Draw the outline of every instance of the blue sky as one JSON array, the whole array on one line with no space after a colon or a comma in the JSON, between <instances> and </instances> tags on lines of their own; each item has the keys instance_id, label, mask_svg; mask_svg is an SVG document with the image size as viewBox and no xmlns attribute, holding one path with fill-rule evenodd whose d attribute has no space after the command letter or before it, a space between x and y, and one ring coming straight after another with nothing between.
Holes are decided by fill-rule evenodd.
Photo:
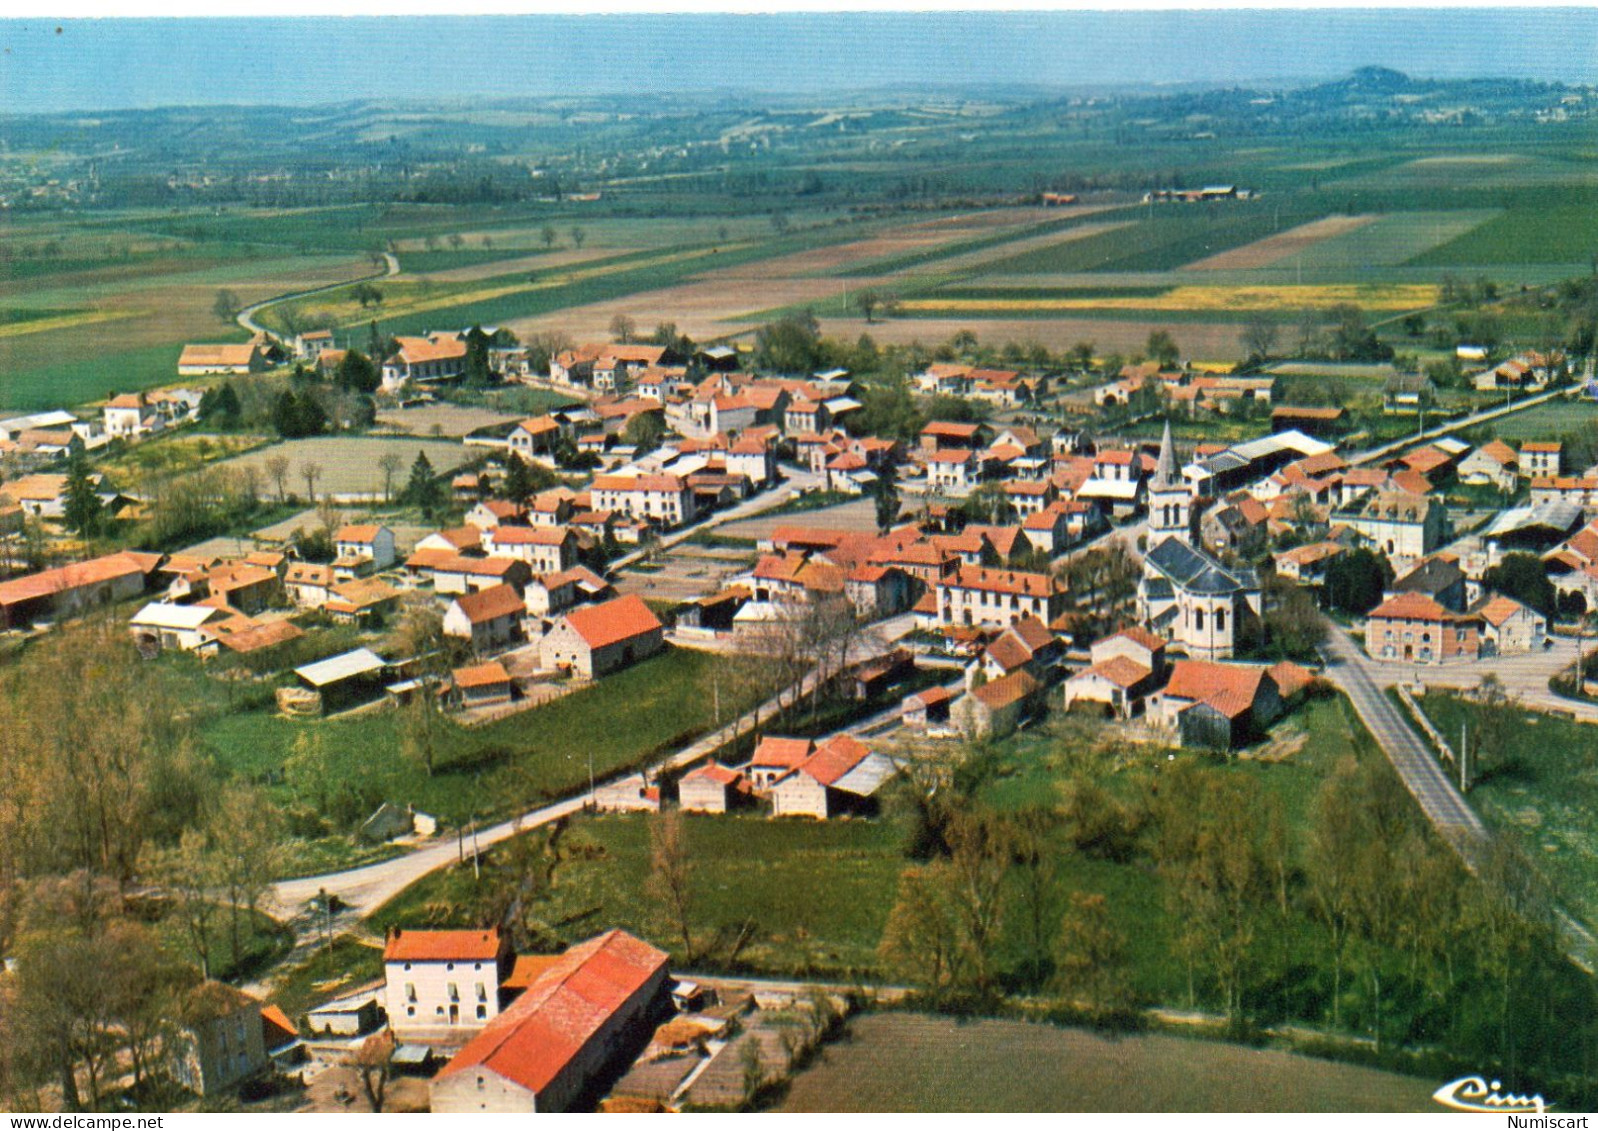
<instances>
[{"instance_id":1,"label":"blue sky","mask_svg":"<svg viewBox=\"0 0 1598 1131\"><path fill-rule=\"evenodd\" d=\"M266 19L0 20L0 108L11 113L208 104L315 104L359 98L468 98L719 89L779 92L827 92L912 82L960 85L1001 82L1053 85L1202 81L1229 84L1336 77L1365 64L1387 65L1419 77L1513 76L1579 83L1598 82L1598 9L1325 9L1300 10L787 13L771 15L682 14Z\"/></svg>"}]
</instances>

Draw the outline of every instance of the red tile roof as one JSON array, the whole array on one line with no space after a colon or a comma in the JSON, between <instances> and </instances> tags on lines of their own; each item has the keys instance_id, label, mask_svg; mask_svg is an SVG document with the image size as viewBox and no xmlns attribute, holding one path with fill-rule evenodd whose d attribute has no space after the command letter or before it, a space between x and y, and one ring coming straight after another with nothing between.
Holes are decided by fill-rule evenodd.
<instances>
[{"instance_id":1,"label":"red tile roof","mask_svg":"<svg viewBox=\"0 0 1598 1131\"><path fill-rule=\"evenodd\" d=\"M490 537L490 544L508 546L525 545L558 546L572 536L571 531L565 526L539 526L533 527L501 526L494 529Z\"/></svg>"},{"instance_id":2,"label":"red tile roof","mask_svg":"<svg viewBox=\"0 0 1598 1131\"><path fill-rule=\"evenodd\" d=\"M1092 666L1084 671L1084 675L1096 675L1124 689L1134 686L1152 674L1150 669L1126 656L1118 655Z\"/></svg>"},{"instance_id":3,"label":"red tile roof","mask_svg":"<svg viewBox=\"0 0 1598 1131\"><path fill-rule=\"evenodd\" d=\"M1257 697L1260 683L1265 675L1263 668L1184 659L1176 661L1163 694L1171 698L1207 702L1233 717L1236 713L1232 709L1240 698L1246 706L1251 705Z\"/></svg>"},{"instance_id":4,"label":"red tile roof","mask_svg":"<svg viewBox=\"0 0 1598 1131\"><path fill-rule=\"evenodd\" d=\"M662 629L662 624L641 597L633 593L604 603L575 610L565 616L566 622L593 650Z\"/></svg>"},{"instance_id":5,"label":"red tile roof","mask_svg":"<svg viewBox=\"0 0 1598 1131\"><path fill-rule=\"evenodd\" d=\"M452 674L454 685L459 688L475 688L509 683L511 676L499 661L491 661L486 663L455 669Z\"/></svg>"},{"instance_id":6,"label":"red tile roof","mask_svg":"<svg viewBox=\"0 0 1598 1131\"><path fill-rule=\"evenodd\" d=\"M1056 590L1054 582L1045 575L1015 571L993 570L967 566L961 568L954 579L939 582L939 584L959 588L1041 597L1051 596Z\"/></svg>"},{"instance_id":7,"label":"red tile roof","mask_svg":"<svg viewBox=\"0 0 1598 1131\"><path fill-rule=\"evenodd\" d=\"M666 970L667 954L618 929L570 948L558 961L551 963L513 1003L461 1049L437 1076L441 1080L479 1066L536 1094L543 1091L596 1040L615 1014Z\"/></svg>"},{"instance_id":8,"label":"red tile roof","mask_svg":"<svg viewBox=\"0 0 1598 1131\"><path fill-rule=\"evenodd\" d=\"M455 603L473 626L508 616L519 616L525 609L524 599L512 585L502 583L456 598Z\"/></svg>"},{"instance_id":9,"label":"red tile roof","mask_svg":"<svg viewBox=\"0 0 1598 1131\"><path fill-rule=\"evenodd\" d=\"M1445 621L1455 619L1455 614L1430 597L1418 592L1403 592L1383 602L1368 614L1370 619L1398 619L1432 621Z\"/></svg>"},{"instance_id":10,"label":"red tile roof","mask_svg":"<svg viewBox=\"0 0 1598 1131\"><path fill-rule=\"evenodd\" d=\"M395 930L387 940L384 953L384 962L491 961L499 956L504 941L497 927L486 930Z\"/></svg>"},{"instance_id":11,"label":"red tile roof","mask_svg":"<svg viewBox=\"0 0 1598 1131\"><path fill-rule=\"evenodd\" d=\"M0 606L11 605L129 576L136 573L149 576L161 561L161 555L124 551L119 553L58 567L0 583Z\"/></svg>"},{"instance_id":12,"label":"red tile roof","mask_svg":"<svg viewBox=\"0 0 1598 1131\"><path fill-rule=\"evenodd\" d=\"M838 734L816 749L814 754L796 770L805 774L823 785L832 785L860 764L871 752L869 747L847 734Z\"/></svg>"},{"instance_id":13,"label":"red tile roof","mask_svg":"<svg viewBox=\"0 0 1598 1131\"><path fill-rule=\"evenodd\" d=\"M796 767L809 758L813 750L811 739L768 736L762 739L755 749L749 765L753 766L789 769Z\"/></svg>"},{"instance_id":14,"label":"red tile roof","mask_svg":"<svg viewBox=\"0 0 1598 1131\"><path fill-rule=\"evenodd\" d=\"M972 694L993 710L998 710L1034 695L1042 686L1027 671L1016 671L974 689Z\"/></svg>"}]
</instances>

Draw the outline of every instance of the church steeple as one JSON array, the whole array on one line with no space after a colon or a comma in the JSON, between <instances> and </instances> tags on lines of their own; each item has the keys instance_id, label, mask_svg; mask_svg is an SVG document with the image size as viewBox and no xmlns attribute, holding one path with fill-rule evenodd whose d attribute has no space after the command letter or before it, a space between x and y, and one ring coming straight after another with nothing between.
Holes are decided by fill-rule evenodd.
<instances>
[{"instance_id":1,"label":"church steeple","mask_svg":"<svg viewBox=\"0 0 1598 1131\"><path fill-rule=\"evenodd\" d=\"M1154 479L1155 488L1176 486L1176 472L1174 450L1170 422L1166 419Z\"/></svg>"},{"instance_id":2,"label":"church steeple","mask_svg":"<svg viewBox=\"0 0 1598 1131\"><path fill-rule=\"evenodd\" d=\"M1148 508L1151 547L1170 537L1177 537L1184 541L1191 540L1192 498L1188 486L1178 473L1170 424L1168 419L1164 428L1160 451L1153 479L1149 487Z\"/></svg>"}]
</instances>

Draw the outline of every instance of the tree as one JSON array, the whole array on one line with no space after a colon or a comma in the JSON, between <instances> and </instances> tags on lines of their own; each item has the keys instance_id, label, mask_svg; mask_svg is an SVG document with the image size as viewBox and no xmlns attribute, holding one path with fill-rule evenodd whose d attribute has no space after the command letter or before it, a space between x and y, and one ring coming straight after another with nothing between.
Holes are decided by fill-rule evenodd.
<instances>
[{"instance_id":1,"label":"tree","mask_svg":"<svg viewBox=\"0 0 1598 1131\"><path fill-rule=\"evenodd\" d=\"M546 224L541 228L540 235L546 250L553 248L558 238L556 229L551 225Z\"/></svg>"},{"instance_id":2,"label":"tree","mask_svg":"<svg viewBox=\"0 0 1598 1131\"><path fill-rule=\"evenodd\" d=\"M408 481L400 500L405 505L419 507L428 518L442 503L442 490L433 468L424 451L419 451L412 465Z\"/></svg>"},{"instance_id":3,"label":"tree","mask_svg":"<svg viewBox=\"0 0 1598 1131\"><path fill-rule=\"evenodd\" d=\"M1015 518L1015 509L1004 489L1004 484L997 482L990 482L981 485L969 493L961 507L968 521L988 525L1004 525Z\"/></svg>"},{"instance_id":4,"label":"tree","mask_svg":"<svg viewBox=\"0 0 1598 1131\"><path fill-rule=\"evenodd\" d=\"M629 419L623 431L624 442L637 448L639 454L644 454L658 447L665 433L664 424L657 413L643 412L635 415Z\"/></svg>"},{"instance_id":5,"label":"tree","mask_svg":"<svg viewBox=\"0 0 1598 1131\"><path fill-rule=\"evenodd\" d=\"M950 895L947 862L940 859L924 865L912 865L900 873L898 895L889 915L878 949L886 967L922 986L936 998L944 996L964 983L966 956Z\"/></svg>"},{"instance_id":6,"label":"tree","mask_svg":"<svg viewBox=\"0 0 1598 1131\"><path fill-rule=\"evenodd\" d=\"M488 386L493 379L489 359L489 339L480 326L474 325L468 332L465 339L466 353L464 364L463 381L467 387L480 389Z\"/></svg>"},{"instance_id":7,"label":"tree","mask_svg":"<svg viewBox=\"0 0 1598 1131\"><path fill-rule=\"evenodd\" d=\"M1240 335L1240 341L1247 352L1248 359L1256 364L1267 360L1276 345L1279 335L1279 328L1275 321L1262 314L1250 317Z\"/></svg>"},{"instance_id":8,"label":"tree","mask_svg":"<svg viewBox=\"0 0 1598 1131\"><path fill-rule=\"evenodd\" d=\"M87 461L81 454L73 458L69 465L63 509L63 517L67 527L84 539L92 539L99 534L104 518L104 504L96 492L95 486L90 474Z\"/></svg>"},{"instance_id":9,"label":"tree","mask_svg":"<svg viewBox=\"0 0 1598 1131\"><path fill-rule=\"evenodd\" d=\"M362 1087L372 1111L377 1114L383 1112L386 1095L386 1087L390 1077L392 1060L396 1045L392 1030L385 1029L369 1037L352 1053L348 1054L346 1063L357 1071Z\"/></svg>"},{"instance_id":10,"label":"tree","mask_svg":"<svg viewBox=\"0 0 1598 1131\"><path fill-rule=\"evenodd\" d=\"M403 460L399 453L394 451L386 451L378 460L378 465L383 475L383 489L385 504L391 504L393 500L393 485L400 469L403 465Z\"/></svg>"},{"instance_id":11,"label":"tree","mask_svg":"<svg viewBox=\"0 0 1598 1131\"><path fill-rule=\"evenodd\" d=\"M1383 593L1394 578L1393 570L1385 557L1365 547L1337 555L1327 566L1323 592L1330 607L1354 616L1363 616L1381 602Z\"/></svg>"},{"instance_id":12,"label":"tree","mask_svg":"<svg viewBox=\"0 0 1598 1131\"><path fill-rule=\"evenodd\" d=\"M1505 595L1535 610L1545 616L1552 617L1556 610L1556 595L1543 561L1534 554L1516 552L1505 555L1498 565L1492 566L1484 573L1482 581L1485 588Z\"/></svg>"},{"instance_id":13,"label":"tree","mask_svg":"<svg viewBox=\"0 0 1598 1131\"><path fill-rule=\"evenodd\" d=\"M1110 1010L1125 1004L1129 991L1126 937L1112 922L1106 897L1101 894L1075 891L1070 894L1068 908L1061 921L1055 957L1056 981L1062 991L1083 1002L1094 1011Z\"/></svg>"},{"instance_id":14,"label":"tree","mask_svg":"<svg viewBox=\"0 0 1598 1131\"><path fill-rule=\"evenodd\" d=\"M629 316L622 314L618 314L612 318L609 326L610 334L614 341L621 344L631 344L636 337L637 329L635 321Z\"/></svg>"},{"instance_id":15,"label":"tree","mask_svg":"<svg viewBox=\"0 0 1598 1131\"><path fill-rule=\"evenodd\" d=\"M645 891L656 900L679 934L683 948L682 962L690 965L696 957L691 930L693 902L691 889L692 865L688 843L680 810L664 810L652 817L650 827L650 868Z\"/></svg>"},{"instance_id":16,"label":"tree","mask_svg":"<svg viewBox=\"0 0 1598 1131\"><path fill-rule=\"evenodd\" d=\"M581 249L586 239L586 233L584 229L579 226L573 226L570 230L569 234L575 248Z\"/></svg>"},{"instance_id":17,"label":"tree","mask_svg":"<svg viewBox=\"0 0 1598 1131\"><path fill-rule=\"evenodd\" d=\"M892 463L885 463L878 472L878 476L871 489L879 532L886 533L891 529L899 514L900 501L895 472Z\"/></svg>"},{"instance_id":18,"label":"tree","mask_svg":"<svg viewBox=\"0 0 1598 1131\"><path fill-rule=\"evenodd\" d=\"M241 308L240 301L235 293L227 289L222 289L217 291L212 308L212 312L221 323L232 323Z\"/></svg>"},{"instance_id":19,"label":"tree","mask_svg":"<svg viewBox=\"0 0 1598 1131\"><path fill-rule=\"evenodd\" d=\"M298 469L301 477L305 483L307 501L314 502L316 498L315 489L316 484L323 474L321 466L313 461L305 460L299 464Z\"/></svg>"},{"instance_id":20,"label":"tree","mask_svg":"<svg viewBox=\"0 0 1598 1131\"><path fill-rule=\"evenodd\" d=\"M264 464L268 476L275 485L278 497L280 503L286 501L286 488L290 463L287 456L280 454L269 455Z\"/></svg>"},{"instance_id":21,"label":"tree","mask_svg":"<svg viewBox=\"0 0 1598 1131\"><path fill-rule=\"evenodd\" d=\"M1329 350L1333 360L1370 361L1386 361L1394 355L1392 349L1381 342L1367 324L1363 313L1358 306L1350 303L1333 307L1329 313L1332 319Z\"/></svg>"},{"instance_id":22,"label":"tree","mask_svg":"<svg viewBox=\"0 0 1598 1131\"><path fill-rule=\"evenodd\" d=\"M813 313L807 311L801 314L787 315L775 322L763 325L756 332L754 358L756 366L764 370L782 373L810 373L818 368L822 359L822 347L819 324Z\"/></svg>"},{"instance_id":23,"label":"tree","mask_svg":"<svg viewBox=\"0 0 1598 1131\"><path fill-rule=\"evenodd\" d=\"M227 897L231 950L235 963L243 953L240 925L240 909L248 911L252 921L257 906L275 876L280 834L277 811L259 787L242 783L230 783L223 790L209 821L215 873Z\"/></svg>"},{"instance_id":24,"label":"tree","mask_svg":"<svg viewBox=\"0 0 1598 1131\"><path fill-rule=\"evenodd\" d=\"M381 384L381 378L376 366L366 355L356 350L352 349L345 352L334 372L333 381L334 385L342 390L368 394L375 393Z\"/></svg>"},{"instance_id":25,"label":"tree","mask_svg":"<svg viewBox=\"0 0 1598 1131\"><path fill-rule=\"evenodd\" d=\"M1175 367L1180 357L1180 350L1171 334L1164 330L1153 330L1147 337L1145 352L1150 359L1157 361L1162 369L1170 369Z\"/></svg>"},{"instance_id":26,"label":"tree","mask_svg":"<svg viewBox=\"0 0 1598 1131\"><path fill-rule=\"evenodd\" d=\"M1301 658L1313 656L1315 649L1325 640L1327 629L1314 598L1307 590L1289 582L1284 585L1274 586L1273 601L1264 618L1266 636L1274 652L1285 658Z\"/></svg>"},{"instance_id":27,"label":"tree","mask_svg":"<svg viewBox=\"0 0 1598 1131\"><path fill-rule=\"evenodd\" d=\"M237 391L231 380L220 385L209 388L202 395L198 411L199 418L214 427L222 429L237 428L242 418L242 408Z\"/></svg>"},{"instance_id":28,"label":"tree","mask_svg":"<svg viewBox=\"0 0 1598 1131\"><path fill-rule=\"evenodd\" d=\"M421 765L429 778L433 776L440 742L442 726L434 684L424 677L422 684L405 707L401 717L401 751L406 758Z\"/></svg>"},{"instance_id":29,"label":"tree","mask_svg":"<svg viewBox=\"0 0 1598 1131\"><path fill-rule=\"evenodd\" d=\"M876 311L883 306L885 301L883 293L874 288L867 287L856 292L851 297L851 301L854 306L863 316L868 324L873 322Z\"/></svg>"}]
</instances>

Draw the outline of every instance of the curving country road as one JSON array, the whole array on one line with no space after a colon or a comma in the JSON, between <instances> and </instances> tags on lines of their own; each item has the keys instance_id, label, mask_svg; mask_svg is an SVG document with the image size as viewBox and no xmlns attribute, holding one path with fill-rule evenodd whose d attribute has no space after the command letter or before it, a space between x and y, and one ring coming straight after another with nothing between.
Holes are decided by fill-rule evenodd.
<instances>
[{"instance_id":1,"label":"curving country road","mask_svg":"<svg viewBox=\"0 0 1598 1131\"><path fill-rule=\"evenodd\" d=\"M252 335L271 332L254 321L254 316L265 307L288 301L296 300L355 284L394 276L399 273L400 267L397 257L391 253L384 251L385 271L322 285L302 291L275 296L250 304L238 312L236 320L240 326Z\"/></svg>"}]
</instances>

